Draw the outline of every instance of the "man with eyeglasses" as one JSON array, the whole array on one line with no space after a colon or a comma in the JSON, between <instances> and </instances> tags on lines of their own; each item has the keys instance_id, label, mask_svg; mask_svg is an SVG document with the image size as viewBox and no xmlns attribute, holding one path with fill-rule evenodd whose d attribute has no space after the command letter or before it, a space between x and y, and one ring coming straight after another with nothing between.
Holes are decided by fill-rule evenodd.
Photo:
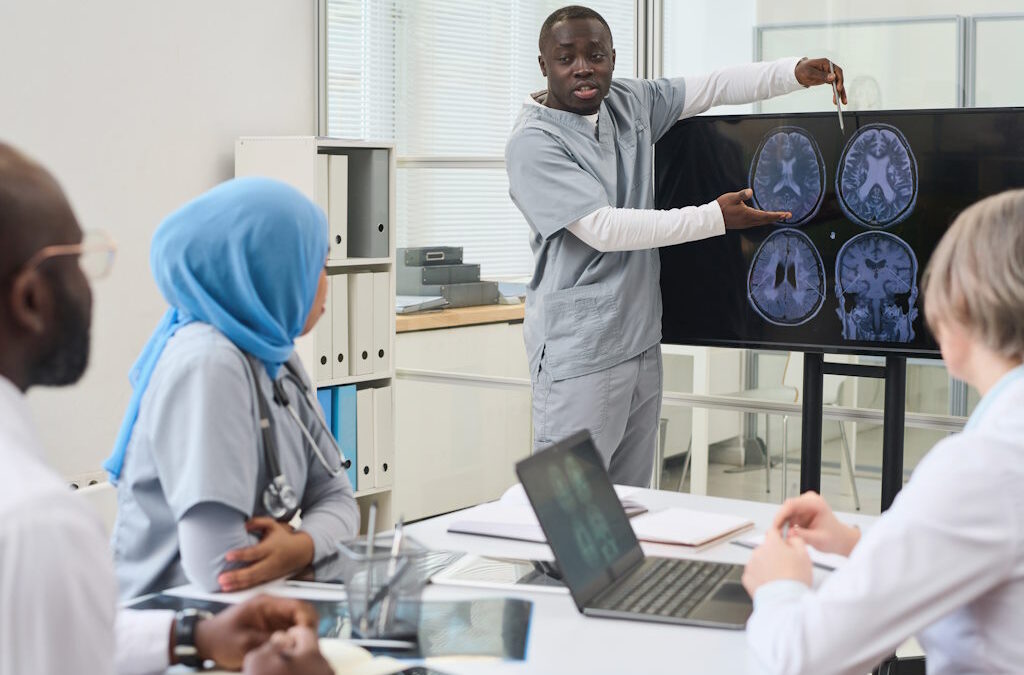
<instances>
[{"instance_id":1,"label":"man with eyeglasses","mask_svg":"<svg viewBox=\"0 0 1024 675\"><path fill-rule=\"evenodd\" d=\"M0 463L4 467L5 483L0 498L0 675L47 675L61 673L156 673L175 663L200 666L209 661L233 670L243 666L252 675L299 673L322 675L333 672L317 649L313 632L317 616L310 606L295 600L262 596L212 616L191 612L117 610L113 567L100 521L44 462L42 445L32 425L24 392L33 385L64 386L78 381L88 362L92 295L86 276L101 277L110 271L115 246L103 235L84 236L59 185L45 169L0 142Z\"/></svg>"}]
</instances>

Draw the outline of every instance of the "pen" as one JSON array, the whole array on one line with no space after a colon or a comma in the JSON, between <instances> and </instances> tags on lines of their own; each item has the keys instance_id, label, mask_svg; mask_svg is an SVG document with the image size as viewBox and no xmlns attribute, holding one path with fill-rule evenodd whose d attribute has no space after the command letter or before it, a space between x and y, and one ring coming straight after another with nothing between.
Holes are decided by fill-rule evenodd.
<instances>
[{"instance_id":1,"label":"pen","mask_svg":"<svg viewBox=\"0 0 1024 675\"><path fill-rule=\"evenodd\" d=\"M740 540L733 540L729 543L748 549L755 549L758 545L750 541ZM812 565L824 570L833 571L836 569L833 565L812 559Z\"/></svg>"},{"instance_id":2,"label":"pen","mask_svg":"<svg viewBox=\"0 0 1024 675\"><path fill-rule=\"evenodd\" d=\"M395 526L387 571L388 579L380 590L386 592L378 619L378 636L384 633L391 607L391 597L388 593L401 574L397 568L403 535L403 522L401 516ZM368 605L367 614L369 613L369 608L373 605ZM373 600L379 601L378 597Z\"/></svg>"},{"instance_id":3,"label":"pen","mask_svg":"<svg viewBox=\"0 0 1024 675\"><path fill-rule=\"evenodd\" d=\"M365 635L368 629L368 620L369 602L372 591L372 581L374 566L373 556L374 550L375 524L377 512L376 501L369 506L367 532L366 555L367 566L366 575L366 591L367 605L360 622L360 631Z\"/></svg>"},{"instance_id":4,"label":"pen","mask_svg":"<svg viewBox=\"0 0 1024 675\"><path fill-rule=\"evenodd\" d=\"M393 573L377 591L367 604L367 616L373 607L380 603L382 608L378 618L378 633L382 632L384 628L382 619L386 617L386 613L389 609L391 597L390 593L392 589L407 571L410 566L410 562L407 557L399 563Z\"/></svg>"},{"instance_id":5,"label":"pen","mask_svg":"<svg viewBox=\"0 0 1024 675\"><path fill-rule=\"evenodd\" d=\"M840 129L842 133L845 133L844 123L842 114L841 101L839 96L835 79L833 79L832 86L834 97L837 108ZM834 77L835 73L833 63L830 59L829 62L829 71Z\"/></svg>"}]
</instances>

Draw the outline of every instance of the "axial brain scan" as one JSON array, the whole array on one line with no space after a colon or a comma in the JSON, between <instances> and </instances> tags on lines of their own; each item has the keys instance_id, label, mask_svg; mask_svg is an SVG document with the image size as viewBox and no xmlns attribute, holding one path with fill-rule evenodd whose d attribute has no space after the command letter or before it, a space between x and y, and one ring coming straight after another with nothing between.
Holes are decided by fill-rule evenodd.
<instances>
[{"instance_id":1,"label":"axial brain scan","mask_svg":"<svg viewBox=\"0 0 1024 675\"><path fill-rule=\"evenodd\" d=\"M867 227L884 228L904 220L913 210L917 200L918 174L917 163L909 144L903 134L893 126L879 123L865 126L858 130L847 143L840 158L836 178L836 191L841 209L850 220Z\"/></svg>"},{"instance_id":2,"label":"axial brain scan","mask_svg":"<svg viewBox=\"0 0 1024 675\"><path fill-rule=\"evenodd\" d=\"M784 228L772 233L762 244L756 253L750 267L747 286L749 302L759 315L773 324L785 326L795 326L805 323L817 314L823 304L825 296L825 269L820 256L809 237L796 229Z\"/></svg>"},{"instance_id":3,"label":"axial brain scan","mask_svg":"<svg viewBox=\"0 0 1024 675\"><path fill-rule=\"evenodd\" d=\"M750 171L750 183L753 193L754 204L761 209L771 211L790 211L793 217L779 222L788 225L802 225L814 217L822 204L825 188L825 168L823 159L815 140L805 131L797 127L788 126L777 128L766 135L754 155Z\"/></svg>"},{"instance_id":4,"label":"axial brain scan","mask_svg":"<svg viewBox=\"0 0 1024 675\"><path fill-rule=\"evenodd\" d=\"M836 261L836 294L839 304L837 312L842 323L842 337L847 340L862 340L906 343L914 339L913 323L918 315L916 304L918 290L916 281L918 268L916 256L908 244L896 236L881 231L872 231L855 236L841 248Z\"/></svg>"}]
</instances>

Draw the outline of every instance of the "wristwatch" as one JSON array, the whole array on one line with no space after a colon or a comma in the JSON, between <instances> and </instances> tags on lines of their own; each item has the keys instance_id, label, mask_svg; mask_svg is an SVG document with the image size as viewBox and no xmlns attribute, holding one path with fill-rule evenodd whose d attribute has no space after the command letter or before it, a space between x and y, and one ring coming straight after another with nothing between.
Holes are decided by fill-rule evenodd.
<instances>
[{"instance_id":1,"label":"wristwatch","mask_svg":"<svg viewBox=\"0 0 1024 675\"><path fill-rule=\"evenodd\" d=\"M212 612L191 608L187 608L176 612L174 625L175 631L175 640L173 653L177 663L195 669L201 668L204 664L204 660L200 656L195 641L195 629L198 622L213 617Z\"/></svg>"}]
</instances>

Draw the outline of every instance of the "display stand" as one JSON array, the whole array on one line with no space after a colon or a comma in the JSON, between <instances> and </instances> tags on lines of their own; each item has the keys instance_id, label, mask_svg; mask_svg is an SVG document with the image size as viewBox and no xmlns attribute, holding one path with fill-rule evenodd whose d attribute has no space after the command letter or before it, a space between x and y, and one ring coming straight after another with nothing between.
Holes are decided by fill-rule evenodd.
<instances>
[{"instance_id":1,"label":"display stand","mask_svg":"<svg viewBox=\"0 0 1024 675\"><path fill-rule=\"evenodd\" d=\"M845 376L878 378L885 380L882 462L881 511L887 510L902 486L905 414L906 372L906 357L888 356L884 366L875 366L825 362L822 352L804 353L802 420L801 451L801 493L811 489L820 493L823 401L823 377L827 374Z\"/></svg>"}]
</instances>

